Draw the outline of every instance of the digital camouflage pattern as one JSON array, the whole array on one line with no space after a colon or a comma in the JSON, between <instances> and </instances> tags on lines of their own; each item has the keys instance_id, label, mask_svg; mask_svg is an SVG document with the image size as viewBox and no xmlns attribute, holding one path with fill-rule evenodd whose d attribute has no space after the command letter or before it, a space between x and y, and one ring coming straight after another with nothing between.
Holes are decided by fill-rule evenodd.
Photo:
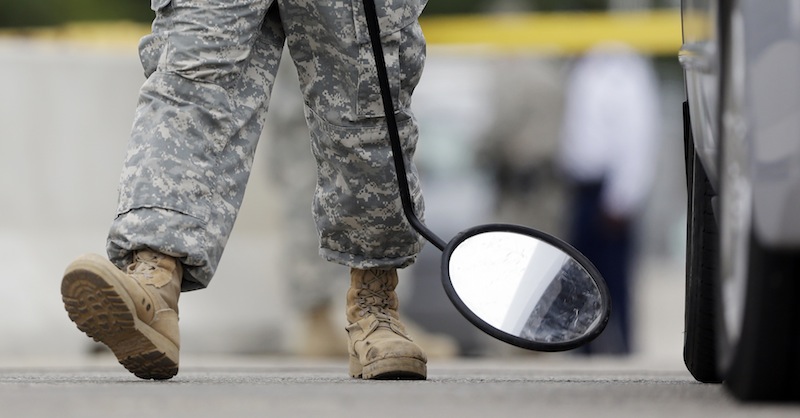
<instances>
[{"instance_id":1,"label":"digital camouflage pattern","mask_svg":"<svg viewBox=\"0 0 800 418\"><path fill-rule=\"evenodd\" d=\"M349 269L316 256L319 250L319 243L311 211L311 204L317 181L315 160L310 150L309 131L304 114L304 107L296 69L285 48L270 100L274 105L270 107L259 147L269 147L265 157L269 181L276 187L279 198L281 219L275 232L279 237L281 245L277 259L280 277L286 281L290 305L309 318L317 318L312 313L321 312L332 305L345 293L349 283L345 280L329 280L324 278L347 277ZM319 337L324 340L317 344L312 342L305 347L330 347L338 352L347 346L340 341L314 333L313 338ZM340 332L343 325L335 329Z\"/></svg>"},{"instance_id":2,"label":"digital camouflage pattern","mask_svg":"<svg viewBox=\"0 0 800 418\"><path fill-rule=\"evenodd\" d=\"M328 260L356 268L403 267L412 263L423 242L407 222L401 208L375 68L361 0L331 2L275 0L150 0L156 14L152 33L141 40L140 55L147 79L142 88L121 179L117 215L110 229L107 248L110 259L121 268L130 262L132 251L146 247L181 259L184 264L183 290L205 287L212 278L241 205L284 42L297 66L318 174L313 211L320 239L320 253ZM377 0L384 48L416 212L422 215L423 203L412 158L418 137L418 127L409 109L411 94L419 79L425 58L425 43L417 20L426 0Z\"/></svg>"}]
</instances>

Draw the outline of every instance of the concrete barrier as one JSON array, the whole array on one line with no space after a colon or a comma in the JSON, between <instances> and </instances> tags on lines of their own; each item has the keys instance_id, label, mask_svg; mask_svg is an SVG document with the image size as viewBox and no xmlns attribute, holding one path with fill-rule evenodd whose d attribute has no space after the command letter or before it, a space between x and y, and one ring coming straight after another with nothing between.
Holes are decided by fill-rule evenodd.
<instances>
[{"instance_id":1,"label":"concrete barrier","mask_svg":"<svg viewBox=\"0 0 800 418\"><path fill-rule=\"evenodd\" d=\"M123 51L91 48L68 43L8 39L0 40L0 254L2 265L0 289L0 353L73 353L87 350L89 342L68 319L60 300L59 286L63 268L76 256L87 251L104 254L106 232L116 210L116 189L139 88L144 79L135 50ZM270 197L271 187L261 164L256 163L242 212L212 286L215 291L184 293L181 303L183 343L186 350L206 352L252 351L257 346L268 352L282 349L278 314L282 309L282 285L271 265L275 205Z\"/></svg>"},{"instance_id":2,"label":"concrete barrier","mask_svg":"<svg viewBox=\"0 0 800 418\"><path fill-rule=\"evenodd\" d=\"M87 352L93 347L68 319L61 302L59 288L63 268L76 256L85 252L104 253L106 233L115 211L117 183L139 89L144 79L135 50L101 49L80 44L0 38L0 356L29 355L74 355ZM287 304L287 289L275 262L280 238L280 196L264 167L270 147L261 142L244 204L216 276L208 291L184 293L181 300L181 326L184 353L273 353L287 350L287 331L295 321ZM682 339L682 284L680 260L662 258L655 263L642 262L635 296L637 354L679 364ZM650 218L664 218L658 228L652 227L649 236L663 240L672 225L663 225L683 209L679 142L663 155L664 167ZM435 222L436 214L464 214L464 208L436 207L443 200L432 195L429 200L430 222ZM679 131L679 114L673 111L663 124L673 131ZM446 236L449 229L440 215L440 223L430 226ZM438 64L433 50L427 63L430 70ZM435 140L420 145L436 151ZM681 94L678 90L665 100L670 101ZM416 103L424 105L424 93ZM474 223L485 223L489 219L477 219ZM482 196L473 196L480 204Z\"/></svg>"}]
</instances>

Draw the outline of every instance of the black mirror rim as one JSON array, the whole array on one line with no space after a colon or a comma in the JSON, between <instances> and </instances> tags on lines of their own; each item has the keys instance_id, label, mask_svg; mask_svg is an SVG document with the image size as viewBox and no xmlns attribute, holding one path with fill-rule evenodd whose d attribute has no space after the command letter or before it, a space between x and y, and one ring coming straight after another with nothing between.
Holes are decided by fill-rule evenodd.
<instances>
[{"instance_id":1,"label":"black mirror rim","mask_svg":"<svg viewBox=\"0 0 800 418\"><path fill-rule=\"evenodd\" d=\"M611 312L611 303L610 294L606 284L596 267L581 253L566 242L544 232L523 226L510 224L495 223L475 226L459 233L448 243L443 251L442 259L442 282L445 292L458 311L474 325L492 337L518 347L536 351L549 352L567 351L581 346L593 340L606 328ZM504 332L485 322L471 311L456 293L451 281L449 269L450 258L455 248L463 241L473 236L487 232L512 232L530 236L545 242L565 252L583 266L596 283L603 302L603 311L597 325L584 335L574 340L564 342L552 343L537 342L521 338Z\"/></svg>"}]
</instances>

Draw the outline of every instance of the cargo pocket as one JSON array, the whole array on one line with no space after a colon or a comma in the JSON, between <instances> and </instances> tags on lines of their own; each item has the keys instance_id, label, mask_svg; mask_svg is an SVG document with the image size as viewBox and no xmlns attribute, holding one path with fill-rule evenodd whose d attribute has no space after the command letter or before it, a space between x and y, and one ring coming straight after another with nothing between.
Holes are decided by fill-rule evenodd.
<instances>
[{"instance_id":1,"label":"cargo pocket","mask_svg":"<svg viewBox=\"0 0 800 418\"><path fill-rule=\"evenodd\" d=\"M155 18L152 25L152 32L141 38L138 49L145 77L149 77L158 67L164 61L166 54L166 43L168 31L170 24L169 19L165 18L165 14L167 14L167 8L171 6L173 0L151 0L151 8L156 14Z\"/></svg>"},{"instance_id":2,"label":"cargo pocket","mask_svg":"<svg viewBox=\"0 0 800 418\"><path fill-rule=\"evenodd\" d=\"M151 173L159 179L129 179L126 184L128 192L120 195L116 213L117 218L135 211L150 211L159 209L168 212L158 214L151 212L153 216L187 216L196 220L192 222L205 225L210 221L211 211L208 202L208 193L203 185L192 187L196 181L189 179L172 178L164 173ZM150 181L161 185L166 184L181 185L184 187L172 187L166 188L154 186ZM138 216L148 216L143 213Z\"/></svg>"},{"instance_id":3,"label":"cargo pocket","mask_svg":"<svg viewBox=\"0 0 800 418\"><path fill-rule=\"evenodd\" d=\"M376 5L383 53L395 112L407 109L409 96L402 94L404 76L408 76L410 72L421 71L421 68L410 68L418 64L407 62L401 49L404 45L404 30L410 26L418 24L417 20L426 2L422 0L376 0ZM380 90L372 47L362 0L352 0L356 40L359 45L359 69L357 107L357 115L364 117L380 117L385 115Z\"/></svg>"},{"instance_id":4,"label":"cargo pocket","mask_svg":"<svg viewBox=\"0 0 800 418\"><path fill-rule=\"evenodd\" d=\"M379 24L380 34L383 37L389 34L396 32L412 23L416 22L427 2L426 0L368 0L375 1ZM368 43L370 38L366 22L365 12L363 4L363 0L351 0L354 15L356 39L360 43Z\"/></svg>"},{"instance_id":5,"label":"cargo pocket","mask_svg":"<svg viewBox=\"0 0 800 418\"><path fill-rule=\"evenodd\" d=\"M172 1L173 0L151 0L151 9L156 12L158 12L162 10L168 6Z\"/></svg>"}]
</instances>

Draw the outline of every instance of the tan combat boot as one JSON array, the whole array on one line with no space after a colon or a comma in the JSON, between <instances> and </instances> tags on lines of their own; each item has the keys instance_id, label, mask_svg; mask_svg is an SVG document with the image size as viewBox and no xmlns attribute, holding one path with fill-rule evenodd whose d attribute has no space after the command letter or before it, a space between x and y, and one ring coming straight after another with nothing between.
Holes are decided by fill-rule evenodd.
<instances>
[{"instance_id":1,"label":"tan combat boot","mask_svg":"<svg viewBox=\"0 0 800 418\"><path fill-rule=\"evenodd\" d=\"M351 376L367 379L404 379L425 380L427 375L426 356L419 346L413 342L406 332L397 312L398 300L395 290L398 283L398 277L395 269L386 270L376 269L363 270L351 268L351 286L347 293L347 317L349 324L346 328L348 334L350 359L349 368Z\"/></svg>"},{"instance_id":2,"label":"tan combat boot","mask_svg":"<svg viewBox=\"0 0 800 418\"><path fill-rule=\"evenodd\" d=\"M61 288L63 302L71 320L87 335L109 347L123 366L135 375L143 379L169 379L177 374L179 362L178 300L180 293L182 266L174 258L148 250L135 252L133 261L124 273L103 257L95 254L83 255L68 266L64 275Z\"/></svg>"}]
</instances>

